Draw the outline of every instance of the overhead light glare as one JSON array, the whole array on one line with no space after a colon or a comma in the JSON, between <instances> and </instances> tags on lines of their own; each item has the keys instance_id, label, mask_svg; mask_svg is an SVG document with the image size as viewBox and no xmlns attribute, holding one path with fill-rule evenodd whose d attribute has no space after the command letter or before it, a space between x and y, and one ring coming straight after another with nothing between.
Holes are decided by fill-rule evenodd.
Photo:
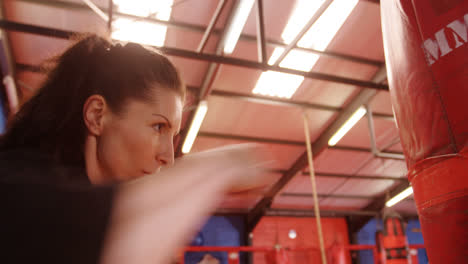
<instances>
[{"instance_id":1,"label":"overhead light glare","mask_svg":"<svg viewBox=\"0 0 468 264\"><path fill-rule=\"evenodd\" d=\"M270 96L274 96L282 98L291 98L294 93L304 80L304 77L299 75L289 74L273 71L266 71L268 72L263 72L258 80L256 85L252 92L255 94Z\"/></svg>"},{"instance_id":2,"label":"overhead light glare","mask_svg":"<svg viewBox=\"0 0 468 264\"><path fill-rule=\"evenodd\" d=\"M412 194L413 194L413 189L411 186L406 189L392 198L386 202L386 206L389 207L391 207L403 200Z\"/></svg>"},{"instance_id":3,"label":"overhead light glare","mask_svg":"<svg viewBox=\"0 0 468 264\"><path fill-rule=\"evenodd\" d=\"M255 94L265 95L274 97L287 98L287 99L291 98L303 81L305 77L298 75L290 74L273 71L268 71L262 73L255 86L252 92ZM296 50L292 50L280 64L281 67L304 71L309 71L318 59L318 55L312 53ZM269 65L273 65L282 53L285 48L276 47L268 62Z\"/></svg>"},{"instance_id":4,"label":"overhead light glare","mask_svg":"<svg viewBox=\"0 0 468 264\"><path fill-rule=\"evenodd\" d=\"M324 51L343 24L356 5L359 0L334 0L327 8L298 43L298 46L317 49ZM295 75L270 71L262 73L256 84L252 92L257 94L287 98L291 98L302 83L305 77ZM281 36L285 43L290 43L324 3L324 0L315 1L307 0L298 0L295 7ZM316 64L320 56L317 54L295 49L292 49L279 64L280 67L309 72ZM270 65L274 65L283 52L285 48L276 47L268 62ZM336 144L347 131L344 131L343 135L331 139L328 143Z\"/></svg>"},{"instance_id":5,"label":"overhead light glare","mask_svg":"<svg viewBox=\"0 0 468 264\"><path fill-rule=\"evenodd\" d=\"M334 0L328 7L302 38L298 43L298 46L303 47L316 49L324 52L329 44L346 20L351 13L358 2L358 0Z\"/></svg>"},{"instance_id":6,"label":"overhead light glare","mask_svg":"<svg viewBox=\"0 0 468 264\"><path fill-rule=\"evenodd\" d=\"M182 148L182 153L186 154L189 153L192 147L199 130L207 112L208 106L206 101L201 101L198 106L195 115L195 117L192 122L188 133Z\"/></svg>"},{"instance_id":7,"label":"overhead light glare","mask_svg":"<svg viewBox=\"0 0 468 264\"><path fill-rule=\"evenodd\" d=\"M319 55L305 51L300 50L296 50L292 49L288 54L280 63L279 66L285 68L308 72L312 69L319 57ZM284 50L284 48L278 47L274 49L274 50L268 62L269 66L275 64L276 60L280 57Z\"/></svg>"},{"instance_id":8,"label":"overhead light glare","mask_svg":"<svg viewBox=\"0 0 468 264\"><path fill-rule=\"evenodd\" d=\"M112 23L113 28L111 37L116 40L125 41L136 42L141 44L157 46L159 47L164 45L167 30L167 26L150 22L144 21L138 19L124 18L119 17ZM118 11L124 13L144 17L155 17L160 20L167 21L169 20L171 13L173 0L160 0L156 1L144 0L114 0L114 2L117 6Z\"/></svg>"},{"instance_id":9,"label":"overhead light glare","mask_svg":"<svg viewBox=\"0 0 468 264\"><path fill-rule=\"evenodd\" d=\"M362 106L340 127L340 128L330 139L328 142L328 146L333 146L337 144L337 143L362 117L366 114L367 110Z\"/></svg>"},{"instance_id":10,"label":"overhead light glare","mask_svg":"<svg viewBox=\"0 0 468 264\"><path fill-rule=\"evenodd\" d=\"M297 0L294 8L282 33L281 38L287 43L291 43L305 25L306 25L309 20L316 12L325 0L313 0L315 1L307 0Z\"/></svg>"},{"instance_id":11,"label":"overhead light glare","mask_svg":"<svg viewBox=\"0 0 468 264\"><path fill-rule=\"evenodd\" d=\"M239 5L235 12L233 19L228 28L228 30L224 44L224 54L231 54L233 51L237 43L243 28L254 4L255 0L240 0Z\"/></svg>"}]
</instances>

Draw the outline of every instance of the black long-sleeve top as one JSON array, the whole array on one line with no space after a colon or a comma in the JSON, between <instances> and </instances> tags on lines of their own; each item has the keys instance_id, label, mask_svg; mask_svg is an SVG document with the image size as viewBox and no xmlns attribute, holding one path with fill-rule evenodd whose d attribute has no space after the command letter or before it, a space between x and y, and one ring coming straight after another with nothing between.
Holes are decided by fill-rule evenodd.
<instances>
[{"instance_id":1,"label":"black long-sleeve top","mask_svg":"<svg viewBox=\"0 0 468 264\"><path fill-rule=\"evenodd\" d=\"M83 264L98 263L111 211L114 192L114 186L93 186L87 179L84 168L65 167L56 165L47 155L43 155L33 151L21 150L0 151L0 263L78 263Z\"/></svg>"}]
</instances>

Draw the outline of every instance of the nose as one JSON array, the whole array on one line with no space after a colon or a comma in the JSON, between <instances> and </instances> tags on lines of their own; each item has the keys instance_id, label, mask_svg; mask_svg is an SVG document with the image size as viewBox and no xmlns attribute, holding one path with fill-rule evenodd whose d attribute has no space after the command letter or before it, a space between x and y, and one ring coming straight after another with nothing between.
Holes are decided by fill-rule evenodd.
<instances>
[{"instance_id":1,"label":"nose","mask_svg":"<svg viewBox=\"0 0 468 264\"><path fill-rule=\"evenodd\" d=\"M164 140L161 140L159 147L159 152L158 150L157 158L158 162L164 166L169 166L174 164L174 146L173 142L172 137L164 137Z\"/></svg>"}]
</instances>

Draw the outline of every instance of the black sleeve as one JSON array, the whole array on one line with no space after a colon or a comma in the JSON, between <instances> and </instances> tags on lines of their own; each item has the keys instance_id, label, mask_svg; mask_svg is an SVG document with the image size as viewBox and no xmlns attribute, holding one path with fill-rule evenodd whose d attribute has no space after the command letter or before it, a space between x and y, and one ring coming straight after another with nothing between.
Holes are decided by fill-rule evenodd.
<instances>
[{"instance_id":1,"label":"black sleeve","mask_svg":"<svg viewBox=\"0 0 468 264\"><path fill-rule=\"evenodd\" d=\"M80 186L81 187L16 183L0 183L0 263L76 263L85 264L98 263L103 242L111 211L114 189L113 187Z\"/></svg>"}]
</instances>

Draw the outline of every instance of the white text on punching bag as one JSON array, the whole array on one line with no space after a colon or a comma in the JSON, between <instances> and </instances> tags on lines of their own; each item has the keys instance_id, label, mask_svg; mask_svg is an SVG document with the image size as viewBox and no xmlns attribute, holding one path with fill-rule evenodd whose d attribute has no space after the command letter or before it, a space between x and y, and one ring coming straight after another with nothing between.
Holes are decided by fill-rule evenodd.
<instances>
[{"instance_id":1,"label":"white text on punching bag","mask_svg":"<svg viewBox=\"0 0 468 264\"><path fill-rule=\"evenodd\" d=\"M435 33L435 39L431 38L426 39L423 43L422 47L425 53L428 64L431 65L444 56L468 42L468 14L465 14L463 19L458 19L450 23L444 28L440 30ZM450 47L446 34L450 34L453 38L452 44Z\"/></svg>"}]
</instances>

